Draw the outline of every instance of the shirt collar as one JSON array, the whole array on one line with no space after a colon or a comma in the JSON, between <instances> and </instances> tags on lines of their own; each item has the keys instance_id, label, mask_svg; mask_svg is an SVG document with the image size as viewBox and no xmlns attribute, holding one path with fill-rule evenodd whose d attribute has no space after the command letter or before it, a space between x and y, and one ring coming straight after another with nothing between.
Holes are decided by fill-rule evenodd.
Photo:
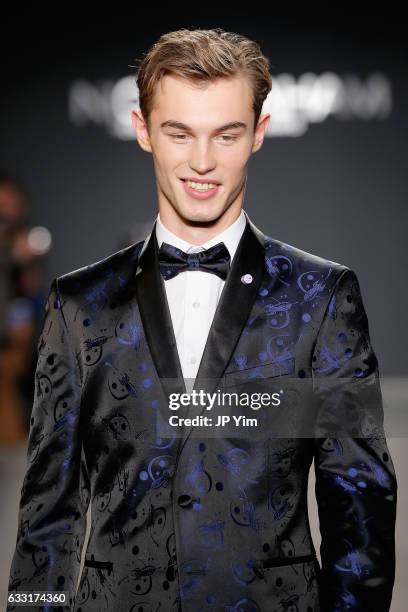
<instances>
[{"instance_id":1,"label":"shirt collar","mask_svg":"<svg viewBox=\"0 0 408 612\"><path fill-rule=\"evenodd\" d=\"M162 222L160 216L159 212L157 216L156 231L156 236L159 248L164 241L186 252L193 252L208 248L223 241L229 252L232 261L241 237L246 225L246 214L242 208L240 214L236 220L222 232L200 245L193 245L178 236L166 228Z\"/></svg>"}]
</instances>

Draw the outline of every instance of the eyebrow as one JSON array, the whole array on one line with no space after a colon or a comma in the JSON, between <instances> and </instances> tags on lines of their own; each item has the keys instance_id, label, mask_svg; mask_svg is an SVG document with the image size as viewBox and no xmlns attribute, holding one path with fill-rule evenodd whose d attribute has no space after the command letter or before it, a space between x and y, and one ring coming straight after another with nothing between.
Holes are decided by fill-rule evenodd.
<instances>
[{"instance_id":1,"label":"eyebrow","mask_svg":"<svg viewBox=\"0 0 408 612\"><path fill-rule=\"evenodd\" d=\"M179 121L168 120L160 124L162 128L169 127L184 130L193 131L191 127ZM219 127L213 131L218 132L224 131L230 129L245 128L248 126L244 122L237 121L233 122L229 122Z\"/></svg>"}]
</instances>

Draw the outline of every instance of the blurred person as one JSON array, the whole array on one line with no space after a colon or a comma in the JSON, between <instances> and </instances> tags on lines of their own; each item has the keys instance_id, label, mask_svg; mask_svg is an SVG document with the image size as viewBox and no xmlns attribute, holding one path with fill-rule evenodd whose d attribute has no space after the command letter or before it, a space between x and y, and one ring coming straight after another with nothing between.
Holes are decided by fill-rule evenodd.
<instances>
[{"instance_id":1,"label":"blurred person","mask_svg":"<svg viewBox=\"0 0 408 612\"><path fill-rule=\"evenodd\" d=\"M6 313L12 289L10 283L10 270L13 264L14 255L13 250L13 245L16 234L27 216L28 207L26 194L16 178L0 170L0 284L0 336L2 343L6 334L6 322L7 318Z\"/></svg>"},{"instance_id":2,"label":"blurred person","mask_svg":"<svg viewBox=\"0 0 408 612\"><path fill-rule=\"evenodd\" d=\"M336 610L389 611L394 580L397 482L383 427L383 410L377 363L356 272L346 266L300 250L260 231L243 208L249 158L261 148L270 116L261 109L272 84L268 61L255 41L217 28L212 30L181 30L163 34L144 57L137 72L140 107L131 113L138 143L153 159L159 212L147 237L99 261L55 278L51 284L40 343L27 469L22 489L16 547L10 572L9 593L14 598L27 591L68 595L60 609L87 611L158 610L192 612L199 610L297 610L301 612L332 612ZM193 386L210 394L217 388L257 392L259 385L283 388L303 379L298 402L302 419L309 410L309 395L316 395L318 436L285 436L273 429L212 434L188 418L196 414L191 403L179 409L180 426L170 425L169 401ZM306 497L309 470L313 461L322 540L319 565L310 532ZM324 429L326 410L333 406L357 429L365 426L371 435L337 437ZM90 535L80 575L87 508L91 507ZM368 407L379 420L365 421ZM235 406L223 407L231 421Z\"/></svg>"},{"instance_id":3,"label":"blurred person","mask_svg":"<svg viewBox=\"0 0 408 612\"><path fill-rule=\"evenodd\" d=\"M38 266L37 258L28 239L29 230L28 223L29 206L27 192L17 178L6 172L0 172L0 425L0 443L5 444L26 443L29 427L29 421L34 391L33 374L36 359L35 350L35 341L41 319L44 302L44 297L41 291L41 270Z\"/></svg>"}]
</instances>

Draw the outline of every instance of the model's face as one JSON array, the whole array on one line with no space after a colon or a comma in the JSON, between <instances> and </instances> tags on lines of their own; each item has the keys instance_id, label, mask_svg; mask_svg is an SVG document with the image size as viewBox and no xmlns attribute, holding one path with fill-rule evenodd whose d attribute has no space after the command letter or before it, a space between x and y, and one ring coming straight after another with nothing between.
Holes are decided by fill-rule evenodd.
<instances>
[{"instance_id":1,"label":"model's face","mask_svg":"<svg viewBox=\"0 0 408 612\"><path fill-rule=\"evenodd\" d=\"M252 153L260 148L270 115L261 115L255 133L253 126L254 121L250 85L244 77L220 78L212 82L199 85L176 76L166 74L157 85L148 129L139 110L131 113L139 145L153 155L161 215L176 214L185 222L214 222L231 207L239 209L242 205L248 161ZM216 187L206 191L198 191L186 181L187 178L204 180L208 183L216 183Z\"/></svg>"}]
</instances>

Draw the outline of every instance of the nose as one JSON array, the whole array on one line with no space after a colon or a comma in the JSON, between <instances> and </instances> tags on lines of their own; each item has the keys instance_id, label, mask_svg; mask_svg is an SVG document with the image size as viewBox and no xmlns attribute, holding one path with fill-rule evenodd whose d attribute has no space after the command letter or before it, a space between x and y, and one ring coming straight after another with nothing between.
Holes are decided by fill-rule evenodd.
<instances>
[{"instance_id":1,"label":"nose","mask_svg":"<svg viewBox=\"0 0 408 612\"><path fill-rule=\"evenodd\" d=\"M191 151L189 161L189 165L192 171L204 175L214 170L216 166L216 161L213 152L211 148L211 144L203 141L197 141L193 147Z\"/></svg>"}]
</instances>

